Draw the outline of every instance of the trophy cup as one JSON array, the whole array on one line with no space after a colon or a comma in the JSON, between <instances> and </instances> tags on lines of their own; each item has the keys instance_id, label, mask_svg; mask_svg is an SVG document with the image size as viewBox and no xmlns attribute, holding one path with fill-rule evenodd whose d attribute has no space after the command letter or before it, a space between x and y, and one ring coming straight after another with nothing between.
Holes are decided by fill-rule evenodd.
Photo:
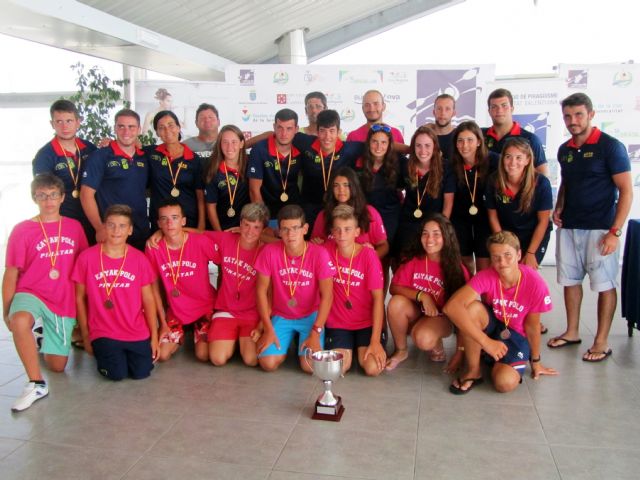
<instances>
[{"instance_id":1,"label":"trophy cup","mask_svg":"<svg viewBox=\"0 0 640 480\"><path fill-rule=\"evenodd\" d=\"M306 360L315 375L323 381L325 390L323 394L316 400L314 412L312 418L318 420L340 421L344 410L342 403L341 397L332 395L331 387L332 383L342 376L343 354L333 350L325 350L312 353L308 349L305 353Z\"/></svg>"}]
</instances>

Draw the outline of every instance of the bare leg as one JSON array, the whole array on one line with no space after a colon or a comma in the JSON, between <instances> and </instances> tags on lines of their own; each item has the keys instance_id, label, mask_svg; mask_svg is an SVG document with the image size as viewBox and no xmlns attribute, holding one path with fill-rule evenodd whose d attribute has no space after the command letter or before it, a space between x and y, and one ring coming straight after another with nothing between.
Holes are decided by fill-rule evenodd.
<instances>
[{"instance_id":1,"label":"bare leg","mask_svg":"<svg viewBox=\"0 0 640 480\"><path fill-rule=\"evenodd\" d=\"M401 295L394 295L391 299L387 308L389 324L393 337L395 350L391 358L387 361L387 365L391 370L408 357L407 336L409 332L411 324L419 317L420 313L414 302Z\"/></svg>"},{"instance_id":2,"label":"bare leg","mask_svg":"<svg viewBox=\"0 0 640 480\"><path fill-rule=\"evenodd\" d=\"M434 317L421 317L416 323L411 333L415 346L421 350L430 351L431 353L429 357L431 361L438 362L446 361L442 339L449 336L452 332L453 328L449 320L443 316L438 316Z\"/></svg>"},{"instance_id":3,"label":"bare leg","mask_svg":"<svg viewBox=\"0 0 640 480\"><path fill-rule=\"evenodd\" d=\"M252 367L256 366L258 362L257 358L256 345L250 337L239 337L239 345L240 353L244 363L248 366Z\"/></svg>"},{"instance_id":4,"label":"bare leg","mask_svg":"<svg viewBox=\"0 0 640 480\"><path fill-rule=\"evenodd\" d=\"M10 317L8 325L13 335L13 339L16 349L25 369L27 375L30 381L41 380L43 379L39 363L38 351L35 339L32 330L34 322L33 316L27 312L16 312Z\"/></svg>"},{"instance_id":5,"label":"bare leg","mask_svg":"<svg viewBox=\"0 0 640 480\"><path fill-rule=\"evenodd\" d=\"M209 357L209 346L208 342L204 339L195 343L195 347L194 347L196 359L202 362L208 362L210 358Z\"/></svg>"},{"instance_id":6,"label":"bare leg","mask_svg":"<svg viewBox=\"0 0 640 480\"><path fill-rule=\"evenodd\" d=\"M224 366L234 353L235 340L215 340L208 343L208 357L212 364L216 366Z\"/></svg>"},{"instance_id":7,"label":"bare leg","mask_svg":"<svg viewBox=\"0 0 640 480\"><path fill-rule=\"evenodd\" d=\"M159 344L159 350L158 361L163 362L169 360L172 356L179 348L179 344L171 342L164 342Z\"/></svg>"},{"instance_id":8,"label":"bare leg","mask_svg":"<svg viewBox=\"0 0 640 480\"><path fill-rule=\"evenodd\" d=\"M465 350L466 370L458 379L467 381L462 381L454 380L453 385L458 388L464 391L468 390L472 386L471 379L480 379L482 375L480 362L481 358L481 345L468 336L462 336L462 340L464 345ZM481 302L477 301L468 306L468 311L470 316L473 321L477 322L481 329L487 328L488 320L488 314L484 306Z\"/></svg>"},{"instance_id":9,"label":"bare leg","mask_svg":"<svg viewBox=\"0 0 640 480\"><path fill-rule=\"evenodd\" d=\"M364 371L367 376L377 376L383 371L378 366L376 360L371 355L365 360L364 356L366 351L367 347L359 347L357 352L359 365L363 368Z\"/></svg>"},{"instance_id":10,"label":"bare leg","mask_svg":"<svg viewBox=\"0 0 640 480\"><path fill-rule=\"evenodd\" d=\"M266 371L269 372L275 371L286 359L286 354L284 355L271 355L264 357L258 358L258 362L261 368Z\"/></svg>"},{"instance_id":11,"label":"bare leg","mask_svg":"<svg viewBox=\"0 0 640 480\"><path fill-rule=\"evenodd\" d=\"M339 348L335 350L343 354L343 360L342 373L343 375L347 373L350 369L352 365L352 350L348 349Z\"/></svg>"},{"instance_id":12,"label":"bare leg","mask_svg":"<svg viewBox=\"0 0 640 480\"><path fill-rule=\"evenodd\" d=\"M585 357L589 359L597 359L602 357L604 352L608 351L608 337L610 330L617 303L617 293L615 289L600 292L598 296L597 312L598 318L598 323L597 330L593 345L590 350L594 353L586 353Z\"/></svg>"},{"instance_id":13,"label":"bare leg","mask_svg":"<svg viewBox=\"0 0 640 480\"><path fill-rule=\"evenodd\" d=\"M564 342L558 339L562 338L569 340L579 340L579 330L580 310L583 297L583 292L582 285L577 285L573 286L564 286L564 298L567 321L566 331L553 339L549 340L548 345L552 347L560 345Z\"/></svg>"},{"instance_id":14,"label":"bare leg","mask_svg":"<svg viewBox=\"0 0 640 480\"><path fill-rule=\"evenodd\" d=\"M59 373L63 372L66 366L69 357L63 355L45 354L44 357L45 362L48 368L49 369L54 372Z\"/></svg>"}]
</instances>

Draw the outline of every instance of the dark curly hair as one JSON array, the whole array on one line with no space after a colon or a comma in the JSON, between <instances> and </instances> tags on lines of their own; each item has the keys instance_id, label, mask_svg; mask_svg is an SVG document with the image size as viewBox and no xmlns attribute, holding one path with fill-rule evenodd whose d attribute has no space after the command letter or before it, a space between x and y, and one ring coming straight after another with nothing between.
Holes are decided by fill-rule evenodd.
<instances>
[{"instance_id":1,"label":"dark curly hair","mask_svg":"<svg viewBox=\"0 0 640 480\"><path fill-rule=\"evenodd\" d=\"M339 204L334 195L333 190L333 183L337 177L346 177L349 183L350 197L346 204L354 208L354 213L358 221L358 225L362 232L369 232L371 219L367 207L366 199L357 175L353 169L343 166L332 172L324 198L324 217L325 223L324 227L325 235L329 236L332 226L332 213L335 207Z\"/></svg>"},{"instance_id":2,"label":"dark curly hair","mask_svg":"<svg viewBox=\"0 0 640 480\"><path fill-rule=\"evenodd\" d=\"M406 249L401 255L401 263L405 263L415 258L425 257L426 253L422 245L421 239L423 230L428 221L437 223L442 233L443 239L443 247L440 253L440 264L443 274L445 298L449 298L460 288L466 283L462 262L459 245L454 228L450 220L440 213L429 213L421 223L418 232L408 245Z\"/></svg>"},{"instance_id":3,"label":"dark curly hair","mask_svg":"<svg viewBox=\"0 0 640 480\"><path fill-rule=\"evenodd\" d=\"M372 190L375 173L373 171L374 160L370 152L370 141L374 134L379 133L383 133L388 138L388 149L384 156L381 170L386 183L391 188L396 188L398 172L399 168L398 163L398 156L394 148L394 143L390 127L384 124L385 129L378 129L370 128L368 132L363 153L363 169L361 175L365 191L369 192Z\"/></svg>"}]
</instances>

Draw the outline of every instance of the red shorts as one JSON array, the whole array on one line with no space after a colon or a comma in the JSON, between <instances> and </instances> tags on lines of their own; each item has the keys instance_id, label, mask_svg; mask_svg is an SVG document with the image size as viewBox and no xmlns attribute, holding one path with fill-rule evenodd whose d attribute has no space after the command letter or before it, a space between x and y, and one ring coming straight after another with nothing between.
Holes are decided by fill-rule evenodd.
<instances>
[{"instance_id":1,"label":"red shorts","mask_svg":"<svg viewBox=\"0 0 640 480\"><path fill-rule=\"evenodd\" d=\"M225 315L226 312L216 312L212 319L208 337L209 342L216 340L236 340L240 337L250 337L251 331L255 329L258 323L257 319L250 320L238 318L233 318L229 316L220 316L221 314Z\"/></svg>"},{"instance_id":2,"label":"red shorts","mask_svg":"<svg viewBox=\"0 0 640 480\"><path fill-rule=\"evenodd\" d=\"M169 310L167 313L167 325L169 329L169 333L164 334L159 340L159 343L173 343L182 345L184 340L184 326ZM211 324L211 313L208 313L189 325L193 325L194 339L194 343L206 342Z\"/></svg>"}]
</instances>

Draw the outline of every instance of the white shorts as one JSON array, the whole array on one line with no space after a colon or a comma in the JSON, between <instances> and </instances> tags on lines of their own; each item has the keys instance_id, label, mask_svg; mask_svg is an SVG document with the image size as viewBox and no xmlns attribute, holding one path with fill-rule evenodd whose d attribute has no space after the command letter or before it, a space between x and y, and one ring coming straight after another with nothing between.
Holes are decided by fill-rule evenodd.
<instances>
[{"instance_id":1,"label":"white shorts","mask_svg":"<svg viewBox=\"0 0 640 480\"><path fill-rule=\"evenodd\" d=\"M561 286L572 286L581 285L586 274L589 274L591 291L604 292L618 287L617 275L618 277L620 248L613 253L605 256L601 255L601 249L600 244L607 230L588 230L559 228L556 232L556 247L557 281Z\"/></svg>"}]
</instances>

